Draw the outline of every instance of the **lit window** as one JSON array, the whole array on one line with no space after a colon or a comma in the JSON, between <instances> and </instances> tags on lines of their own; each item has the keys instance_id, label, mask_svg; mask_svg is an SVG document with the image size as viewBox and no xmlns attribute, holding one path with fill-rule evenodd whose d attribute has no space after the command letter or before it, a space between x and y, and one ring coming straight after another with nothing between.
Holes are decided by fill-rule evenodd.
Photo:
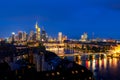
<instances>
[{"instance_id":1,"label":"lit window","mask_svg":"<svg viewBox=\"0 0 120 80\"><path fill-rule=\"evenodd\" d=\"M52 76L56 75L54 74L56 73L52 73Z\"/></svg>"},{"instance_id":2,"label":"lit window","mask_svg":"<svg viewBox=\"0 0 120 80\"><path fill-rule=\"evenodd\" d=\"M77 69L75 72L78 73Z\"/></svg>"},{"instance_id":3,"label":"lit window","mask_svg":"<svg viewBox=\"0 0 120 80\"><path fill-rule=\"evenodd\" d=\"M57 72L57 75L60 75L60 72Z\"/></svg>"},{"instance_id":4,"label":"lit window","mask_svg":"<svg viewBox=\"0 0 120 80\"><path fill-rule=\"evenodd\" d=\"M89 77L89 80L93 79L90 77Z\"/></svg>"},{"instance_id":5,"label":"lit window","mask_svg":"<svg viewBox=\"0 0 120 80\"><path fill-rule=\"evenodd\" d=\"M32 66L28 66L29 70L31 67Z\"/></svg>"},{"instance_id":6,"label":"lit window","mask_svg":"<svg viewBox=\"0 0 120 80\"><path fill-rule=\"evenodd\" d=\"M72 74L74 74L74 71L72 71Z\"/></svg>"},{"instance_id":7,"label":"lit window","mask_svg":"<svg viewBox=\"0 0 120 80\"><path fill-rule=\"evenodd\" d=\"M83 68L81 71L84 72Z\"/></svg>"}]
</instances>

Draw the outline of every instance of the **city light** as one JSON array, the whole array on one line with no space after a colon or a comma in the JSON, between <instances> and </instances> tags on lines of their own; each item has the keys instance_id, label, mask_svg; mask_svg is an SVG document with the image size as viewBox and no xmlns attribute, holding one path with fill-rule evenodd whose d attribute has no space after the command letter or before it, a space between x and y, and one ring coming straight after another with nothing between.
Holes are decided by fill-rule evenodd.
<instances>
[{"instance_id":1,"label":"city light","mask_svg":"<svg viewBox=\"0 0 120 80\"><path fill-rule=\"evenodd\" d=\"M120 0L28 0L1 0L0 3L0 43L0 80L57 80L120 80Z\"/></svg>"},{"instance_id":2,"label":"city light","mask_svg":"<svg viewBox=\"0 0 120 80\"><path fill-rule=\"evenodd\" d=\"M12 35L15 35L15 32L12 32Z\"/></svg>"}]
</instances>

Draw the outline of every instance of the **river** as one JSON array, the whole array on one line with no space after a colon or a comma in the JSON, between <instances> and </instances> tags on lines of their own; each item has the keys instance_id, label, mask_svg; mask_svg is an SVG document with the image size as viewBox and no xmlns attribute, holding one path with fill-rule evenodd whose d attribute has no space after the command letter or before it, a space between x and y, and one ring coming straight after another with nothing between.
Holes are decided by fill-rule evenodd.
<instances>
[{"instance_id":1,"label":"river","mask_svg":"<svg viewBox=\"0 0 120 80\"><path fill-rule=\"evenodd\" d=\"M95 79L96 80L120 80L120 58L115 58L107 57L100 59L102 58L97 59L99 58L95 58L91 60L80 60L82 59L75 61L77 60L73 58L75 57L67 57L68 59L76 62L77 64L82 65L86 67L93 72ZM65 51L64 53L69 53ZM72 54L74 54L73 51Z\"/></svg>"},{"instance_id":2,"label":"river","mask_svg":"<svg viewBox=\"0 0 120 80\"><path fill-rule=\"evenodd\" d=\"M86 67L93 72L95 79L96 80L120 80L120 59L119 58L115 58L108 57L101 59L84 60L82 60L74 61L80 65L82 65ZM71 57L68 57L69 60L75 60Z\"/></svg>"}]
</instances>

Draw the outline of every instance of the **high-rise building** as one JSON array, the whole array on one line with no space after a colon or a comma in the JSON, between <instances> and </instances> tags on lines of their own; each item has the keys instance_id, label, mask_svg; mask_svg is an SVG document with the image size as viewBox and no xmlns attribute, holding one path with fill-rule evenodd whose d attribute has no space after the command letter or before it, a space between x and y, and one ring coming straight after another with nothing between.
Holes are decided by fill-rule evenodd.
<instances>
[{"instance_id":1,"label":"high-rise building","mask_svg":"<svg viewBox=\"0 0 120 80\"><path fill-rule=\"evenodd\" d=\"M67 40L67 36L64 35L62 38L62 42L65 42L63 41Z\"/></svg>"},{"instance_id":2,"label":"high-rise building","mask_svg":"<svg viewBox=\"0 0 120 80\"><path fill-rule=\"evenodd\" d=\"M15 39L15 32L12 32L12 35L10 39L10 42L14 43Z\"/></svg>"},{"instance_id":3,"label":"high-rise building","mask_svg":"<svg viewBox=\"0 0 120 80\"><path fill-rule=\"evenodd\" d=\"M23 33L24 32L20 31L18 33L18 37L19 41L22 41Z\"/></svg>"},{"instance_id":4,"label":"high-rise building","mask_svg":"<svg viewBox=\"0 0 120 80\"><path fill-rule=\"evenodd\" d=\"M58 35L58 41L61 42L62 42L62 32L59 32Z\"/></svg>"},{"instance_id":5,"label":"high-rise building","mask_svg":"<svg viewBox=\"0 0 120 80\"><path fill-rule=\"evenodd\" d=\"M41 41L47 41L47 35L45 30L43 29L45 28L42 28L41 33Z\"/></svg>"},{"instance_id":6,"label":"high-rise building","mask_svg":"<svg viewBox=\"0 0 120 80\"><path fill-rule=\"evenodd\" d=\"M19 41L18 35L16 33L14 39L15 41Z\"/></svg>"},{"instance_id":7,"label":"high-rise building","mask_svg":"<svg viewBox=\"0 0 120 80\"><path fill-rule=\"evenodd\" d=\"M35 33L33 32L35 31L30 31L30 33L28 37L28 41L33 41L35 39L33 38Z\"/></svg>"},{"instance_id":8,"label":"high-rise building","mask_svg":"<svg viewBox=\"0 0 120 80\"><path fill-rule=\"evenodd\" d=\"M23 32L22 37L22 41L26 41L27 39L27 33L25 32Z\"/></svg>"},{"instance_id":9,"label":"high-rise building","mask_svg":"<svg viewBox=\"0 0 120 80\"><path fill-rule=\"evenodd\" d=\"M40 41L40 28L37 23L37 21L35 25L36 31L36 41Z\"/></svg>"},{"instance_id":10,"label":"high-rise building","mask_svg":"<svg viewBox=\"0 0 120 80\"><path fill-rule=\"evenodd\" d=\"M88 36L87 33L83 33L85 34L81 35L81 41L87 41Z\"/></svg>"}]
</instances>

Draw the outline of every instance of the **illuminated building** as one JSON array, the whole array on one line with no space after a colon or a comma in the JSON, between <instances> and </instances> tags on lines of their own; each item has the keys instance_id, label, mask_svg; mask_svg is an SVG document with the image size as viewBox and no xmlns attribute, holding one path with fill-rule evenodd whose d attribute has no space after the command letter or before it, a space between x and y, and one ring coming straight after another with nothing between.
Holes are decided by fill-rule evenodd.
<instances>
[{"instance_id":1,"label":"illuminated building","mask_svg":"<svg viewBox=\"0 0 120 80\"><path fill-rule=\"evenodd\" d=\"M33 37L34 35L35 34L34 31L30 31L30 33L28 37L28 41L31 41L35 39Z\"/></svg>"},{"instance_id":2,"label":"illuminated building","mask_svg":"<svg viewBox=\"0 0 120 80\"><path fill-rule=\"evenodd\" d=\"M23 32L22 37L22 41L26 41L27 39L27 33L25 32Z\"/></svg>"},{"instance_id":3,"label":"illuminated building","mask_svg":"<svg viewBox=\"0 0 120 80\"><path fill-rule=\"evenodd\" d=\"M19 41L22 41L23 33L24 32L20 31L18 33L18 37Z\"/></svg>"},{"instance_id":4,"label":"illuminated building","mask_svg":"<svg viewBox=\"0 0 120 80\"><path fill-rule=\"evenodd\" d=\"M57 39L50 36L47 38L48 42L56 42L57 40Z\"/></svg>"},{"instance_id":5,"label":"illuminated building","mask_svg":"<svg viewBox=\"0 0 120 80\"><path fill-rule=\"evenodd\" d=\"M66 39L67 41L67 36L63 36L62 41L63 43Z\"/></svg>"},{"instance_id":6,"label":"illuminated building","mask_svg":"<svg viewBox=\"0 0 120 80\"><path fill-rule=\"evenodd\" d=\"M15 32L12 32L12 42L16 41L15 40Z\"/></svg>"},{"instance_id":7,"label":"illuminated building","mask_svg":"<svg viewBox=\"0 0 120 80\"><path fill-rule=\"evenodd\" d=\"M62 42L62 32L59 32L58 35L58 41L61 42Z\"/></svg>"},{"instance_id":8,"label":"illuminated building","mask_svg":"<svg viewBox=\"0 0 120 80\"><path fill-rule=\"evenodd\" d=\"M88 36L87 33L83 33L85 34L81 35L81 41L87 41Z\"/></svg>"},{"instance_id":9,"label":"illuminated building","mask_svg":"<svg viewBox=\"0 0 120 80\"><path fill-rule=\"evenodd\" d=\"M36 30L36 41L40 41L40 29L37 23L37 21L35 26Z\"/></svg>"},{"instance_id":10,"label":"illuminated building","mask_svg":"<svg viewBox=\"0 0 120 80\"><path fill-rule=\"evenodd\" d=\"M15 34L14 39L16 41L20 40L19 39L17 34Z\"/></svg>"},{"instance_id":11,"label":"illuminated building","mask_svg":"<svg viewBox=\"0 0 120 80\"><path fill-rule=\"evenodd\" d=\"M47 41L47 35L45 29L44 31L44 27L41 32L41 40L43 41Z\"/></svg>"}]
</instances>

